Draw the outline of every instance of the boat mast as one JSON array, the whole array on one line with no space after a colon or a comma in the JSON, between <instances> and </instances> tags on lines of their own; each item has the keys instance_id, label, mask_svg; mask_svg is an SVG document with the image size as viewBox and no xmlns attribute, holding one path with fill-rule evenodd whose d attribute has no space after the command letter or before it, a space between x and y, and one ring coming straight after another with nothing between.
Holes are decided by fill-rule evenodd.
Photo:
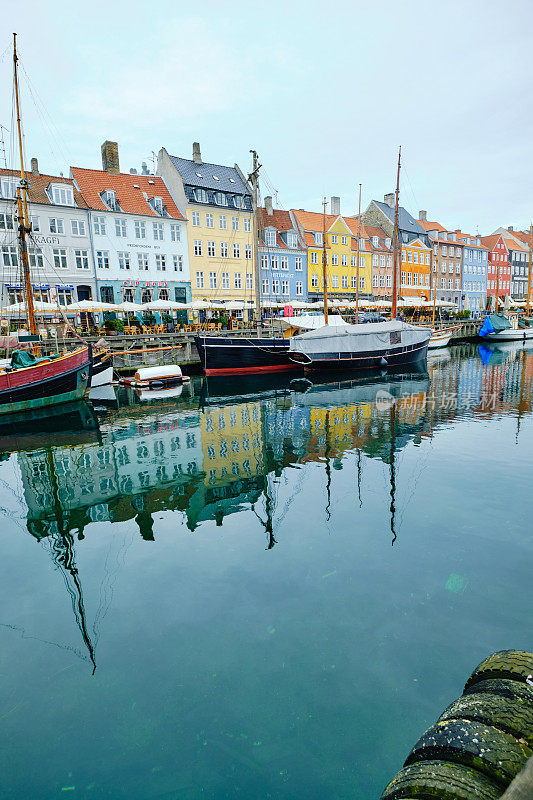
<instances>
[{"instance_id":1,"label":"boat mast","mask_svg":"<svg viewBox=\"0 0 533 800\"><path fill-rule=\"evenodd\" d=\"M529 259L528 278L527 305L526 310L526 314L529 318L530 312L530 303L532 287L532 260L533 238L533 223L530 227Z\"/></svg>"},{"instance_id":2,"label":"boat mast","mask_svg":"<svg viewBox=\"0 0 533 800\"><path fill-rule=\"evenodd\" d=\"M393 237L393 292L391 318L395 320L397 312L397 283L398 261L399 229L399 185L401 158L401 145L399 151L397 173L397 179L395 197L395 215Z\"/></svg>"},{"instance_id":3,"label":"boat mast","mask_svg":"<svg viewBox=\"0 0 533 800\"><path fill-rule=\"evenodd\" d=\"M498 314L499 312L499 261L497 261L496 264L496 302L495 313Z\"/></svg>"},{"instance_id":4,"label":"boat mast","mask_svg":"<svg viewBox=\"0 0 533 800\"><path fill-rule=\"evenodd\" d=\"M327 265L326 242L326 199L324 196L323 203L323 241L322 239L323 251L322 259L323 265L323 294L324 312L325 324L328 325L328 314L327 291Z\"/></svg>"},{"instance_id":5,"label":"boat mast","mask_svg":"<svg viewBox=\"0 0 533 800\"><path fill-rule=\"evenodd\" d=\"M19 225L18 230L19 248L22 267L26 299L27 317L30 334L36 336L37 332L33 292L26 239L27 234L31 231L28 212L28 204L27 200L28 186L25 175L23 151L22 129L20 111L18 80L18 59L16 45L16 33L14 33L14 48L13 52L14 72L14 82L17 125L19 144L21 180L16 192L17 196L18 216Z\"/></svg>"},{"instance_id":6,"label":"boat mast","mask_svg":"<svg viewBox=\"0 0 533 800\"><path fill-rule=\"evenodd\" d=\"M435 269L433 275L433 283L432 281L433 289L433 298L432 319L432 327L434 330L435 324L435 320L436 300L437 282L437 278L438 260L435 264Z\"/></svg>"},{"instance_id":7,"label":"boat mast","mask_svg":"<svg viewBox=\"0 0 533 800\"><path fill-rule=\"evenodd\" d=\"M357 237L357 241L356 282L356 323L358 322L359 302L359 298L358 294L359 290L359 266L360 244L360 231L361 209L361 194L362 186L363 185L359 184L359 192L358 215Z\"/></svg>"},{"instance_id":8,"label":"boat mast","mask_svg":"<svg viewBox=\"0 0 533 800\"><path fill-rule=\"evenodd\" d=\"M261 293L260 278L260 263L259 246L262 227L262 221L260 217L261 212L258 206L259 180L259 171L261 167L256 150L251 150L253 161L252 171L249 177L250 182L252 186L252 205L255 227L255 256L254 261L255 283L255 303L257 315L258 335L260 335L260 327L262 323Z\"/></svg>"}]
</instances>

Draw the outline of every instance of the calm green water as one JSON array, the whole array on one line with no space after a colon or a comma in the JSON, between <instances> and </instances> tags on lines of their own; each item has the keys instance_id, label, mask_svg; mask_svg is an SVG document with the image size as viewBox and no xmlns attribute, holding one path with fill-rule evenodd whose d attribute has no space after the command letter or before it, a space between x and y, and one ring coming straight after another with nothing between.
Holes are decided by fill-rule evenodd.
<instances>
[{"instance_id":1,"label":"calm green water","mask_svg":"<svg viewBox=\"0 0 533 800\"><path fill-rule=\"evenodd\" d=\"M503 648L531 648L533 434L532 409L533 351L462 346L429 358L427 373L360 380L321 376L315 385L292 385L286 376L262 381L197 379L177 397L147 403L124 391L49 422L47 434L38 423L5 428L0 439L0 549L0 796L14 800L69 798L88 800L354 799L377 798L419 735L461 691L467 675L489 652Z\"/></svg>"}]
</instances>

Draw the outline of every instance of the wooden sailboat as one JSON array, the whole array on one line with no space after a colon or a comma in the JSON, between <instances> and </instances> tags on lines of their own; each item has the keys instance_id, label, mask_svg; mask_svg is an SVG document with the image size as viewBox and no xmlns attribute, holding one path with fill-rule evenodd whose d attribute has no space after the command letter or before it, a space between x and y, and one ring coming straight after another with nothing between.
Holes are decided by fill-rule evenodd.
<instances>
[{"instance_id":1,"label":"wooden sailboat","mask_svg":"<svg viewBox=\"0 0 533 800\"><path fill-rule=\"evenodd\" d=\"M84 396L90 379L91 369L90 347L86 346L79 347L73 351L54 357L40 358L39 340L27 244L27 238L31 231L29 208L28 187L24 165L22 132L18 80L18 61L16 45L16 34L14 34L14 89L20 162L20 182L16 190L16 200L18 227L18 246L29 333L27 337L19 337L19 342L25 341L30 349L20 349L13 351L10 363L0 369L0 414L23 412L77 400Z\"/></svg>"}]
</instances>

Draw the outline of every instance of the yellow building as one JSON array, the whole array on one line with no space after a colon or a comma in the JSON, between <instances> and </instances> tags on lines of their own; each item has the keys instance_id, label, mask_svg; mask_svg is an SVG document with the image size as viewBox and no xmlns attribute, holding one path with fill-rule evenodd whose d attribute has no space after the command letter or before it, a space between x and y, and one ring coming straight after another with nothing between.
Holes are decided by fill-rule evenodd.
<instances>
[{"instance_id":1,"label":"yellow building","mask_svg":"<svg viewBox=\"0 0 533 800\"><path fill-rule=\"evenodd\" d=\"M196 300L228 301L233 300L254 301L254 260L255 226L253 217L251 190L244 175L237 166L231 167L202 162L199 143L194 143L192 160L169 155L164 147L158 154L158 175L162 176L178 208L187 218L187 228L192 298Z\"/></svg>"},{"instance_id":2,"label":"yellow building","mask_svg":"<svg viewBox=\"0 0 533 800\"><path fill-rule=\"evenodd\" d=\"M357 289L357 281L359 276L359 292L363 294L371 294L371 251L364 235L364 226L361 226L359 252L359 273L357 267L357 219L343 216L339 214L326 215L325 227L326 257L326 277L329 297L341 299L354 299ZM323 294L323 237L324 221L323 214L292 209L291 213L300 230L308 249L308 291L310 299L319 299ZM332 198L332 207L336 207L338 198Z\"/></svg>"}]
</instances>

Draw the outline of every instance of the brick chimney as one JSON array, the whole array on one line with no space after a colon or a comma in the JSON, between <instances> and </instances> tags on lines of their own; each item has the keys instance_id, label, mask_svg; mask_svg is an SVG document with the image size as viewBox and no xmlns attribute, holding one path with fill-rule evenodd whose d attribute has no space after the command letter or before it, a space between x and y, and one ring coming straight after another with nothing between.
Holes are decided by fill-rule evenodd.
<instances>
[{"instance_id":1,"label":"brick chimney","mask_svg":"<svg viewBox=\"0 0 533 800\"><path fill-rule=\"evenodd\" d=\"M331 211L330 213L335 216L339 216L340 214L340 197L336 196L332 196L331 199Z\"/></svg>"},{"instance_id":2,"label":"brick chimney","mask_svg":"<svg viewBox=\"0 0 533 800\"><path fill-rule=\"evenodd\" d=\"M31 171L34 176L39 176L40 172L39 174L38 159L34 157L32 158L31 159Z\"/></svg>"},{"instance_id":3,"label":"brick chimney","mask_svg":"<svg viewBox=\"0 0 533 800\"><path fill-rule=\"evenodd\" d=\"M266 196L265 199L265 209L267 214L271 216L273 213L272 196Z\"/></svg>"},{"instance_id":4,"label":"brick chimney","mask_svg":"<svg viewBox=\"0 0 533 800\"><path fill-rule=\"evenodd\" d=\"M420 210L419 213L419 220L422 222L427 222L427 211L425 210Z\"/></svg>"},{"instance_id":5,"label":"brick chimney","mask_svg":"<svg viewBox=\"0 0 533 800\"><path fill-rule=\"evenodd\" d=\"M118 149L118 143L106 140L101 146L102 162L103 169L110 174L114 174L116 175L120 174L119 156Z\"/></svg>"},{"instance_id":6,"label":"brick chimney","mask_svg":"<svg viewBox=\"0 0 533 800\"><path fill-rule=\"evenodd\" d=\"M194 142L193 145L193 153L192 158L193 162L200 164L203 164L201 154L200 145L198 142Z\"/></svg>"},{"instance_id":7,"label":"brick chimney","mask_svg":"<svg viewBox=\"0 0 533 800\"><path fill-rule=\"evenodd\" d=\"M512 226L508 226L508 230L512 232L513 230L514 232L514 227ZM32 160L32 166L33 164L33 158Z\"/></svg>"},{"instance_id":8,"label":"brick chimney","mask_svg":"<svg viewBox=\"0 0 533 800\"><path fill-rule=\"evenodd\" d=\"M394 193L384 194L384 202L392 209L396 208L395 207L395 195Z\"/></svg>"}]
</instances>

